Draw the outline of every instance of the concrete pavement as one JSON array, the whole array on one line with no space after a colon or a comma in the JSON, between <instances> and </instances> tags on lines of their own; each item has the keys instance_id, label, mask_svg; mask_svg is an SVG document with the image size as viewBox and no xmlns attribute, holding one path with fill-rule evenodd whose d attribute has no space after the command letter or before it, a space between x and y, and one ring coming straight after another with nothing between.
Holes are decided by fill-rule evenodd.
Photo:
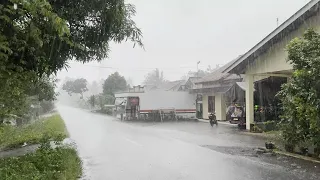
<instances>
[{"instance_id":1,"label":"concrete pavement","mask_svg":"<svg viewBox=\"0 0 320 180\"><path fill-rule=\"evenodd\" d=\"M218 121L219 124L221 124L233 126L237 126L237 125L229 123L228 121ZM210 121L209 120L201 119L197 119L197 121L205 123L209 123Z\"/></svg>"},{"instance_id":2,"label":"concrete pavement","mask_svg":"<svg viewBox=\"0 0 320 180\"><path fill-rule=\"evenodd\" d=\"M235 128L223 125L216 127L210 127L207 123L193 122L154 123L130 122L121 122L111 117L86 112L78 109L66 107L59 107L58 109L66 123L70 135L77 145L78 151L84 162L84 167L85 175L83 179L99 179L103 180L107 179L154 180L172 180L181 179L194 180L196 179L207 180L217 179L222 180L238 180L236 179L257 180L272 179L274 180L317 179L319 171L318 167L312 169L313 164L304 164L296 161L297 166L291 166L291 159L280 160L261 156L258 157L254 151L257 146L261 146L264 142L263 140L258 140L250 136L238 136ZM285 164L281 161L289 161Z\"/></svg>"}]
</instances>

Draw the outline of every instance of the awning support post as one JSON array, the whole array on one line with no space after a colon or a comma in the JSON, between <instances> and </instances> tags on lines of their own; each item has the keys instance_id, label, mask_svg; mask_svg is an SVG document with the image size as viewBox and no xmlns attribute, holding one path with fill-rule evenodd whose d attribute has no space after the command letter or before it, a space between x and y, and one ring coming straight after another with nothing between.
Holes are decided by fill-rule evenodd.
<instances>
[{"instance_id":1,"label":"awning support post","mask_svg":"<svg viewBox=\"0 0 320 180\"><path fill-rule=\"evenodd\" d=\"M246 98L246 129L249 130L250 130L250 124L254 122L254 83L253 79L254 76L250 74L246 74L245 76L246 86L246 94L245 92Z\"/></svg>"}]
</instances>

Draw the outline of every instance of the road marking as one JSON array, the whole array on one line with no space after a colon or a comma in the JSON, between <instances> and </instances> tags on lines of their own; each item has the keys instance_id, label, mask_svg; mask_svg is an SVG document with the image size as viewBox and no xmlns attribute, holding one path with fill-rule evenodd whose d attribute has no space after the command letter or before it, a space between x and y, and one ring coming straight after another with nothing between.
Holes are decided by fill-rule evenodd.
<instances>
[{"instance_id":1,"label":"road marking","mask_svg":"<svg viewBox=\"0 0 320 180\"><path fill-rule=\"evenodd\" d=\"M142 144L140 144L128 138L124 138L125 140L129 142L138 146L142 146Z\"/></svg>"}]
</instances>

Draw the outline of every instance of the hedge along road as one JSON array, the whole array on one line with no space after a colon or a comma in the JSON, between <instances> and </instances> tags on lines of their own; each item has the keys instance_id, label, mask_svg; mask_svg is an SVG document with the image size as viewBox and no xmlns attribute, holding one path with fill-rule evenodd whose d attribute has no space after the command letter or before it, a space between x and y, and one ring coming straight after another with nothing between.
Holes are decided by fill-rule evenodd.
<instances>
[{"instance_id":1,"label":"hedge along road","mask_svg":"<svg viewBox=\"0 0 320 180\"><path fill-rule=\"evenodd\" d=\"M178 123L130 123L122 122L112 117L92 113L79 109L59 105L58 109L66 124L71 137L76 143L78 147L78 151L83 160L84 172L84 179L134 179L145 180L153 179L157 180L170 179L199 179L208 180L215 179L232 180L237 179L258 180L273 179L275 180L316 179L320 173L318 168L316 167L310 171L314 164L307 164L296 162L280 157L257 157L253 149L258 146L263 145L263 141L258 140L253 137L237 135L235 130L230 126L222 125L212 128L206 123L196 123L192 122Z\"/></svg>"}]
</instances>

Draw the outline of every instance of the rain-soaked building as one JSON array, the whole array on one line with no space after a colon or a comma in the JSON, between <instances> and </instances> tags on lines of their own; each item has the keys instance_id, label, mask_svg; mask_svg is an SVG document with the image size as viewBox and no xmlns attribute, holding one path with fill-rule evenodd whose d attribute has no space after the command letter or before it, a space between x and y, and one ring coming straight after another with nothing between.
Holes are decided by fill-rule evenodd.
<instances>
[{"instance_id":1,"label":"rain-soaked building","mask_svg":"<svg viewBox=\"0 0 320 180\"><path fill-rule=\"evenodd\" d=\"M236 59L219 68L213 72L206 76L200 79L195 82L195 86L190 90L190 92L197 95L197 111L201 111L202 117L197 118L208 119L208 114L214 112L216 113L217 120L226 120L226 111L227 107L231 104L230 98L225 96L226 92L230 90L230 88L234 86L236 82L241 82L243 79L241 75L226 73L222 72L238 59Z\"/></svg>"},{"instance_id":2,"label":"rain-soaked building","mask_svg":"<svg viewBox=\"0 0 320 180\"><path fill-rule=\"evenodd\" d=\"M245 97L246 105L246 128L250 130L250 125L254 120L254 82L265 81L271 78L278 79L289 78L292 74L292 65L287 62L287 53L285 50L286 45L295 37L301 37L308 28L312 28L320 33L320 12L319 10L320 6L319 0L312 0L272 32L237 60L229 64L222 72L240 75L243 75L246 85Z\"/></svg>"}]
</instances>

